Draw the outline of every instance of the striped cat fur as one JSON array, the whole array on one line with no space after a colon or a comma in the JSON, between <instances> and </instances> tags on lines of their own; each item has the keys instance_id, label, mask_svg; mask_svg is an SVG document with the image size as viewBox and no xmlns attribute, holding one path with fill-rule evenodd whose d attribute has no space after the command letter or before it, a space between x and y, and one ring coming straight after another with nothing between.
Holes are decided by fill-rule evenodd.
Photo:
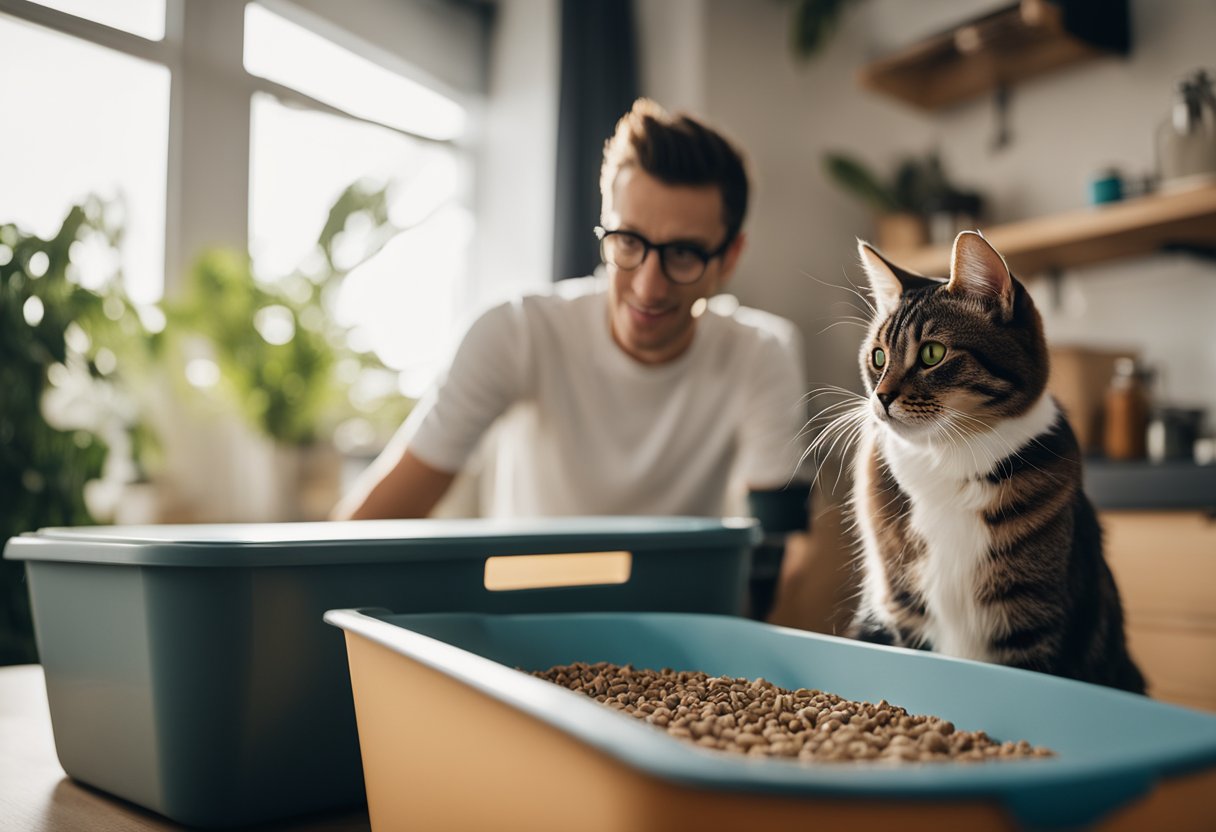
<instances>
[{"instance_id":1,"label":"striped cat fur","mask_svg":"<svg viewBox=\"0 0 1216 832\"><path fill-rule=\"evenodd\" d=\"M857 638L1034 670L1143 693L1145 681L1127 652L1120 596L1103 556L1100 526L1081 485L1081 454L1065 416L1047 391L1048 357L1041 319L1027 290L1011 274L1002 256L979 234L965 231L955 239L949 279L926 278L897 267L864 242L858 246L876 308L860 357L867 397L858 420L852 507L861 543L862 591L850 634Z\"/></svg>"}]
</instances>

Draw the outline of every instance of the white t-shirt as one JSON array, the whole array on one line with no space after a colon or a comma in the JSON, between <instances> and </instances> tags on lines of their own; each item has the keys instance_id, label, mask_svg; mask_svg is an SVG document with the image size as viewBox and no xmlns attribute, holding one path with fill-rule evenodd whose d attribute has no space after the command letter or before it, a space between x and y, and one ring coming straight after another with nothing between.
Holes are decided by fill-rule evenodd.
<instances>
[{"instance_id":1,"label":"white t-shirt","mask_svg":"<svg viewBox=\"0 0 1216 832\"><path fill-rule=\"evenodd\" d=\"M805 423L805 389L800 336L791 321L741 306L729 314L708 310L699 318L691 346L672 362L646 366L625 354L611 337L605 280L584 278L556 283L553 294L528 296L487 310L468 330L446 374L418 404L404 426L411 451L426 464L452 473L462 469L492 423L505 416L497 437L492 504L481 509L490 516L539 516L628 514L722 516L732 484L757 489L782 488L790 481L805 445L798 437Z\"/></svg>"}]
</instances>

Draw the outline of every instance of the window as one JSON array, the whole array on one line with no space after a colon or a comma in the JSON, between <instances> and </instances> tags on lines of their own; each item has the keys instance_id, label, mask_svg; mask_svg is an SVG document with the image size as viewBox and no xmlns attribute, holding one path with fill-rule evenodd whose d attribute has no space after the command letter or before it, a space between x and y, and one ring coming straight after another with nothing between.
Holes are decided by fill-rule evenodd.
<instances>
[{"instance_id":1,"label":"window","mask_svg":"<svg viewBox=\"0 0 1216 832\"><path fill-rule=\"evenodd\" d=\"M465 113L459 105L442 95L344 48L254 3L246 7L244 65L251 74L282 84L353 115L428 138L446 140L458 138L465 129Z\"/></svg>"},{"instance_id":2,"label":"window","mask_svg":"<svg viewBox=\"0 0 1216 832\"><path fill-rule=\"evenodd\" d=\"M108 0L101 2L94 0L33 0L40 5L82 18L150 40L161 40L165 34L165 0Z\"/></svg>"},{"instance_id":3,"label":"window","mask_svg":"<svg viewBox=\"0 0 1216 832\"><path fill-rule=\"evenodd\" d=\"M448 333L454 323L473 224L471 214L457 201L461 190L461 162L453 149L414 141L396 132L330 114L289 108L268 96L257 95L253 103L251 167L250 246L257 274L264 280L284 276L302 265L310 254L332 203L352 181L364 180L375 186L389 185L389 220L404 231L346 277L336 310L340 322L354 327L352 335L360 346L375 350L385 364L401 373L401 392L416 398L439 370Z\"/></svg>"},{"instance_id":4,"label":"window","mask_svg":"<svg viewBox=\"0 0 1216 832\"><path fill-rule=\"evenodd\" d=\"M125 228L119 263L98 246L98 255L81 261L81 283L96 287L121 268L129 294L138 304L156 303L165 292L167 262L172 272L197 252L171 250L224 241L189 236L212 234L213 217L248 215L248 242L259 279L272 280L299 268L315 243L329 208L346 187L359 180L390 188L392 222L404 231L349 277L334 309L356 340L400 373L400 387L407 395L418 396L438 368L464 290L472 227L469 150L458 143L468 130L468 114L461 104L421 83L393 56L376 55L379 63L338 43L331 23L305 27L294 19L308 5L283 3L273 8L292 10L292 20L260 4L184 4L182 0L49 0L9 8L0 18L0 78L19 79L5 84L7 128L0 132L0 158L9 160L0 194L0 221L12 221L42 236L53 234L71 206L92 192L114 201ZM222 187L204 196L205 206L173 225L176 206L197 196L176 186L170 163L192 172L191 182L210 182L209 171L246 162L196 142L183 151L170 127L172 75L183 69L182 54L186 47L214 56L220 71L191 77L192 94L208 103L216 92L251 108L248 141L249 193ZM184 29L167 33L166 5L175 4ZM239 39L243 24L241 50L223 49L224 38ZM190 112L195 124L223 111ZM242 65L222 66L239 55Z\"/></svg>"},{"instance_id":5,"label":"window","mask_svg":"<svg viewBox=\"0 0 1216 832\"><path fill-rule=\"evenodd\" d=\"M138 303L152 303L160 298L163 285L165 230L165 200L169 121L170 73L165 67L0 14L0 78L11 79L4 84L6 127L0 131L0 158L5 160L4 182L0 190L0 221L13 222L42 237L54 235L70 207L92 192L118 201L114 208L123 210L125 232L119 264L104 256L82 257L80 280L86 286L97 287L121 267L129 294Z\"/></svg>"},{"instance_id":6,"label":"window","mask_svg":"<svg viewBox=\"0 0 1216 832\"><path fill-rule=\"evenodd\" d=\"M303 105L288 106L269 93L253 97L250 158L250 248L258 278L271 280L297 269L309 255L334 200L356 180L389 189L389 220L402 232L348 276L335 308L340 322L353 327L352 336L359 347L374 350L386 365L400 373L400 390L410 397L420 396L440 368L465 276L474 220L466 204L468 162L452 141L465 130L465 111L457 103L401 75L388 70L254 3L246 8L244 62L248 71L341 112Z\"/></svg>"}]
</instances>

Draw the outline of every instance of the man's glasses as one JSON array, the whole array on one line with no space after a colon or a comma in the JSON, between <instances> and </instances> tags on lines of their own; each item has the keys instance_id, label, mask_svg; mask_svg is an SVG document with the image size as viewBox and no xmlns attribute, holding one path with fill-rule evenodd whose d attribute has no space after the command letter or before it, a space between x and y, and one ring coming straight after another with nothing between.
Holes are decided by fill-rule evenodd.
<instances>
[{"instance_id":1,"label":"man's glasses","mask_svg":"<svg viewBox=\"0 0 1216 832\"><path fill-rule=\"evenodd\" d=\"M703 276L710 261L722 255L733 241L729 238L713 251L708 251L692 243L678 241L660 244L653 243L640 234L623 230L609 230L597 225L594 230L600 242L601 255L604 262L626 271L640 267L652 249L658 253L662 273L672 282L683 285L695 283Z\"/></svg>"}]
</instances>

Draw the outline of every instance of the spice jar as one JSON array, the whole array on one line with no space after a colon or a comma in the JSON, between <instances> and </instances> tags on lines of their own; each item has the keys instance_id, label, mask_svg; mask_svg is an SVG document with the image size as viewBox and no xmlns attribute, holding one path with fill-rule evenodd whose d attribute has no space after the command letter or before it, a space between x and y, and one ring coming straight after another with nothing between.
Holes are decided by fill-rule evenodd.
<instances>
[{"instance_id":1,"label":"spice jar","mask_svg":"<svg viewBox=\"0 0 1216 832\"><path fill-rule=\"evenodd\" d=\"M1133 359L1124 357L1115 362L1114 374L1105 397L1104 451L1107 458L1114 460L1132 460L1143 459L1146 454L1146 433L1149 417L1149 399L1144 379L1146 374L1138 367Z\"/></svg>"}]
</instances>

